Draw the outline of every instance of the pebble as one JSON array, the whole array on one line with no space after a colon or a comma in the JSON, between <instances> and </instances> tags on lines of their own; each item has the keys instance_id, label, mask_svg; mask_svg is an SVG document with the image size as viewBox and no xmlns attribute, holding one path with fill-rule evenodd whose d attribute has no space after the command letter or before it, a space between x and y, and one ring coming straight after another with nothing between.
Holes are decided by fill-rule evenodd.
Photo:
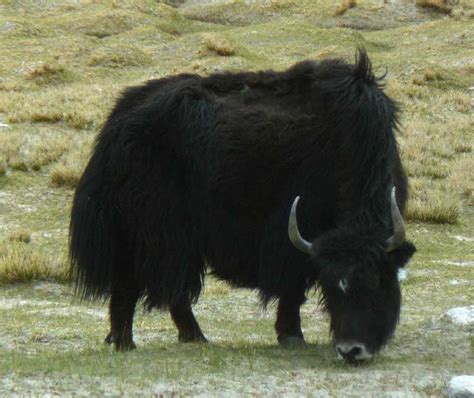
<instances>
[{"instance_id":1,"label":"pebble","mask_svg":"<svg viewBox=\"0 0 474 398\"><path fill-rule=\"evenodd\" d=\"M399 268L398 271L398 280L399 282L404 281L407 279L407 271L403 268Z\"/></svg>"},{"instance_id":2,"label":"pebble","mask_svg":"<svg viewBox=\"0 0 474 398\"><path fill-rule=\"evenodd\" d=\"M454 323L462 325L469 325L474 324L474 305L467 307L459 307L448 310L446 314L449 319Z\"/></svg>"},{"instance_id":3,"label":"pebble","mask_svg":"<svg viewBox=\"0 0 474 398\"><path fill-rule=\"evenodd\" d=\"M470 375L462 375L460 376L453 377L449 383L448 388L448 398L474 398L474 376Z\"/></svg>"}]
</instances>

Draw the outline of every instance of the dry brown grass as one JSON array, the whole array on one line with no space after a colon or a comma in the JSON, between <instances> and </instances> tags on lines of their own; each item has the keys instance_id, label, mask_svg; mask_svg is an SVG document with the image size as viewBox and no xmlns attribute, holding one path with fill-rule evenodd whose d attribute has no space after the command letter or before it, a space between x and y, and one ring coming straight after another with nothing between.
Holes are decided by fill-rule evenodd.
<instances>
[{"instance_id":1,"label":"dry brown grass","mask_svg":"<svg viewBox=\"0 0 474 398\"><path fill-rule=\"evenodd\" d=\"M28 246L18 242L10 242L7 244L0 242L0 285L16 283L22 283L41 280L64 282L68 280L68 273L67 269L61 261L52 257L43 254L32 249Z\"/></svg>"},{"instance_id":2,"label":"dry brown grass","mask_svg":"<svg viewBox=\"0 0 474 398\"><path fill-rule=\"evenodd\" d=\"M53 167L50 176L50 180L52 185L56 187L62 187L75 188L81 176L82 172L82 168L68 166L64 164L58 164Z\"/></svg>"},{"instance_id":3,"label":"dry brown grass","mask_svg":"<svg viewBox=\"0 0 474 398\"><path fill-rule=\"evenodd\" d=\"M472 105L473 100L471 98L468 94L464 93L453 93L449 98L450 101L454 104L455 108L458 112L467 113L471 111L473 106Z\"/></svg>"},{"instance_id":4,"label":"dry brown grass","mask_svg":"<svg viewBox=\"0 0 474 398\"><path fill-rule=\"evenodd\" d=\"M9 234L7 238L9 241L13 241L20 242L28 244L31 240L31 231L27 229L21 229Z\"/></svg>"},{"instance_id":5,"label":"dry brown grass","mask_svg":"<svg viewBox=\"0 0 474 398\"><path fill-rule=\"evenodd\" d=\"M78 130L88 130L101 123L104 116L104 101L110 102L113 96L117 94L117 90L112 83L102 88L88 82L84 84L76 82L71 84L57 85L46 85L39 88L30 86L31 90L0 91L0 113L14 130L15 124L22 124L28 129L35 124L39 124L35 129L43 128L42 124L50 124L51 129L65 128L69 127ZM7 133L6 129L0 129L0 136ZM3 150L0 145L0 153Z\"/></svg>"},{"instance_id":6,"label":"dry brown grass","mask_svg":"<svg viewBox=\"0 0 474 398\"><path fill-rule=\"evenodd\" d=\"M52 124L62 122L75 129L89 129L95 123L80 113L75 111L67 112L63 112L52 110L46 110L20 109L8 117L8 122L13 123L50 123Z\"/></svg>"},{"instance_id":7,"label":"dry brown grass","mask_svg":"<svg viewBox=\"0 0 474 398\"><path fill-rule=\"evenodd\" d=\"M40 63L39 65L35 65L32 69L28 70L25 74L28 80L32 81L38 85L45 85L63 83L71 81L72 79L71 73L66 70L63 66L57 64L45 63Z\"/></svg>"},{"instance_id":8,"label":"dry brown grass","mask_svg":"<svg viewBox=\"0 0 474 398\"><path fill-rule=\"evenodd\" d=\"M56 187L61 187L74 188L77 184L81 176L87 161L90 155L90 150L92 142L92 137L86 136L76 140L71 150L62 157L52 168L50 174L50 183Z\"/></svg>"},{"instance_id":9,"label":"dry brown grass","mask_svg":"<svg viewBox=\"0 0 474 398\"><path fill-rule=\"evenodd\" d=\"M218 37L214 35L210 34L205 34L204 37L205 52L210 52L216 54L220 56L231 56L235 55L236 51L236 47L226 39L222 37Z\"/></svg>"},{"instance_id":10,"label":"dry brown grass","mask_svg":"<svg viewBox=\"0 0 474 398\"><path fill-rule=\"evenodd\" d=\"M343 3L338 6L337 7L334 13L335 16L343 15L345 13L350 9L355 7L357 5L357 1L355 0L344 0Z\"/></svg>"},{"instance_id":11,"label":"dry brown grass","mask_svg":"<svg viewBox=\"0 0 474 398\"><path fill-rule=\"evenodd\" d=\"M412 177L410 181L410 200L406 212L406 218L411 221L422 222L426 222L438 224L457 224L460 219L460 200L457 194L454 194L456 190L451 183L448 187L445 182L433 180L429 177L425 176L423 177Z\"/></svg>"}]
</instances>

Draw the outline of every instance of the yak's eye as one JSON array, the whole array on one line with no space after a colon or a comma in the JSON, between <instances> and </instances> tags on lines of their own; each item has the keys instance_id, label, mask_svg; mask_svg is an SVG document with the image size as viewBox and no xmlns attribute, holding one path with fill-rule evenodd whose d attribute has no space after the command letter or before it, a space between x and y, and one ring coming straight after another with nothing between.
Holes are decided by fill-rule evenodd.
<instances>
[{"instance_id":1,"label":"yak's eye","mask_svg":"<svg viewBox=\"0 0 474 398\"><path fill-rule=\"evenodd\" d=\"M344 292L342 293L346 293L346 291L349 287L349 285L346 279L341 279L338 284L338 287Z\"/></svg>"}]
</instances>

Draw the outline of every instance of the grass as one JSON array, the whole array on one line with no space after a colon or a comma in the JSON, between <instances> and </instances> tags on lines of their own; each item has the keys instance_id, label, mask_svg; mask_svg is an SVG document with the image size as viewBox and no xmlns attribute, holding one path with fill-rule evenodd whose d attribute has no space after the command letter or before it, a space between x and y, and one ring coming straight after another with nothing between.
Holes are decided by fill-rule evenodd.
<instances>
[{"instance_id":1,"label":"grass","mask_svg":"<svg viewBox=\"0 0 474 398\"><path fill-rule=\"evenodd\" d=\"M223 38L216 37L208 34L204 36L205 52L210 51L208 52L214 53L220 56L230 56L235 55L236 50L235 45L231 44L230 42Z\"/></svg>"},{"instance_id":2,"label":"grass","mask_svg":"<svg viewBox=\"0 0 474 398\"><path fill-rule=\"evenodd\" d=\"M416 5L423 8L428 8L433 10L437 12L440 12L446 14L450 14L452 11L452 6L450 5L450 1L446 0L416 0Z\"/></svg>"},{"instance_id":3,"label":"grass","mask_svg":"<svg viewBox=\"0 0 474 398\"><path fill-rule=\"evenodd\" d=\"M0 370L3 380L0 395L58 394L127 395L226 395L237 391L244 395L353 395L364 389L367 396L400 395L443 396L450 376L474 371L469 328L453 326L442 317L449 307L472 305L472 225L474 217L474 166L472 134L472 83L474 44L471 32L474 7L469 0L450 5L450 12L420 2L361 1L335 16L335 3L328 0L276 0L260 2L236 1L203 6L190 4L176 9L152 0L91 2L33 1L0 1L0 321ZM226 284L207 277L204 294L195 309L210 345L184 345L176 343L176 330L167 314L138 312L136 327L137 352L118 356L101 343L107 332L107 312L103 303L78 302L68 284L66 266L69 209L74 188L89 157L95 136L122 89L145 80L178 73L206 74L226 70L285 69L301 59L339 57L352 60L358 44L367 48L377 74L387 71L386 92L400 103L402 112L399 145L411 185L407 215L409 236L419 249L408 269L408 280L403 284L404 302L401 323L396 336L379 358L364 367L352 368L335 362L326 317L317 309L317 296L312 295L301 316L309 347L292 350L277 347L273 330L274 307L262 314L255 293L231 288Z\"/></svg>"},{"instance_id":4,"label":"grass","mask_svg":"<svg viewBox=\"0 0 474 398\"><path fill-rule=\"evenodd\" d=\"M33 66L30 70L26 72L26 78L34 82L39 85L48 85L58 83L64 83L72 80L72 78L68 72L63 66L55 64L43 63L38 64L40 65Z\"/></svg>"},{"instance_id":5,"label":"grass","mask_svg":"<svg viewBox=\"0 0 474 398\"><path fill-rule=\"evenodd\" d=\"M8 235L8 239L9 241L13 241L22 242L27 244L30 243L31 239L31 231L30 231L26 229L22 229L13 232Z\"/></svg>"},{"instance_id":6,"label":"grass","mask_svg":"<svg viewBox=\"0 0 474 398\"><path fill-rule=\"evenodd\" d=\"M64 265L51 257L38 252L23 244L29 242L29 235L21 234L10 235L8 244L0 242L0 285L16 283L27 283L33 281L45 281L66 282L68 279L68 274Z\"/></svg>"}]
</instances>

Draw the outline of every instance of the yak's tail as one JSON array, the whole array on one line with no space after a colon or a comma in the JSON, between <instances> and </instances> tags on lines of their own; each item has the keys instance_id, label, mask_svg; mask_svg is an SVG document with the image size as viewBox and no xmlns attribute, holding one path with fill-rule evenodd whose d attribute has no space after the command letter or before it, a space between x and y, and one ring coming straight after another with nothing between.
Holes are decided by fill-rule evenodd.
<instances>
[{"instance_id":1,"label":"yak's tail","mask_svg":"<svg viewBox=\"0 0 474 398\"><path fill-rule=\"evenodd\" d=\"M123 247L119 247L120 243L119 235L118 214L114 209L113 198L104 196L106 182L103 173L104 168L97 150L92 157L79 183L74 196L71 213L69 250L70 260L70 274L76 285L76 291L84 298L99 298L106 299L111 293L112 282L118 265L118 261L123 261Z\"/></svg>"}]
</instances>

